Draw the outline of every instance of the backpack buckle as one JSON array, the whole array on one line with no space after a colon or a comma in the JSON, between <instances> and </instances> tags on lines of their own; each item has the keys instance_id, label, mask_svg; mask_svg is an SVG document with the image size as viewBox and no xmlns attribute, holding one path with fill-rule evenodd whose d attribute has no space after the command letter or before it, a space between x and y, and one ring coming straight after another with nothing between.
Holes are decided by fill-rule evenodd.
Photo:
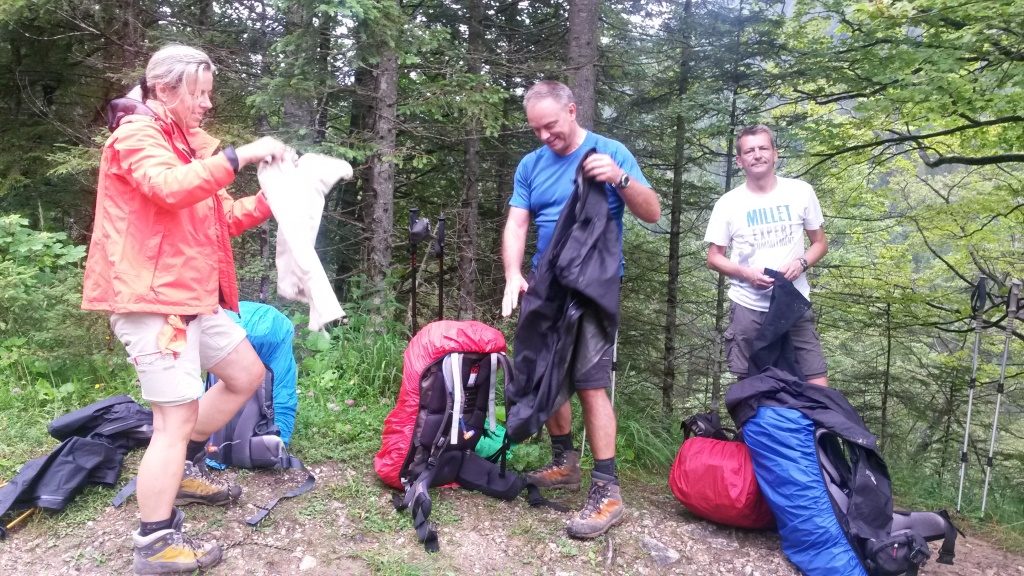
<instances>
[{"instance_id":1,"label":"backpack buckle","mask_svg":"<svg viewBox=\"0 0 1024 576\"><path fill-rule=\"evenodd\" d=\"M930 556L930 551L927 547L923 548L919 546L914 546L908 555L908 560L917 565L923 565Z\"/></svg>"}]
</instances>

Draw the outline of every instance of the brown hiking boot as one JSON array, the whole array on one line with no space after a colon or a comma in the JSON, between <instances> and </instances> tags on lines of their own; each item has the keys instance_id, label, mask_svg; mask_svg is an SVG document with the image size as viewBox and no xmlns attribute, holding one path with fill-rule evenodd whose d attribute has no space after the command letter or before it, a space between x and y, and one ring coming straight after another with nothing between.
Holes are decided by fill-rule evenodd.
<instances>
[{"instance_id":1,"label":"brown hiking boot","mask_svg":"<svg viewBox=\"0 0 1024 576\"><path fill-rule=\"evenodd\" d=\"M540 468L526 474L527 482L543 489L559 489L578 490L581 482L580 453L574 450L566 450L554 457L551 462Z\"/></svg>"},{"instance_id":2,"label":"brown hiking boot","mask_svg":"<svg viewBox=\"0 0 1024 576\"><path fill-rule=\"evenodd\" d=\"M184 474L174 504L178 506L194 503L222 506L237 501L241 493L241 486L228 481L219 481L210 473L204 461L200 460L198 463L186 462Z\"/></svg>"},{"instance_id":3,"label":"brown hiking boot","mask_svg":"<svg viewBox=\"0 0 1024 576\"><path fill-rule=\"evenodd\" d=\"M181 510L175 508L172 528L156 532L146 537L140 536L138 532L133 533L134 555L133 567L135 575L172 574L191 573L198 569L205 569L219 562L222 556L222 548L216 543L202 543L182 535L182 528L184 516Z\"/></svg>"},{"instance_id":4,"label":"brown hiking boot","mask_svg":"<svg viewBox=\"0 0 1024 576\"><path fill-rule=\"evenodd\" d=\"M623 505L619 486L616 477L592 472L592 480L586 504L580 513L568 522L567 529L568 535L575 538L595 538L605 533L612 527L620 523L624 518L625 506Z\"/></svg>"}]
</instances>

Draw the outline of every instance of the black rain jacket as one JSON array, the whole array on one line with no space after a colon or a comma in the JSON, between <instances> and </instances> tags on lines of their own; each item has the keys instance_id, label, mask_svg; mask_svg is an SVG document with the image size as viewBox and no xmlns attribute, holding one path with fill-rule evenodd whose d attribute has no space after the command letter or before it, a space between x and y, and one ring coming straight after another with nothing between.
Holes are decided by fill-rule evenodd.
<instances>
[{"instance_id":1,"label":"black rain jacket","mask_svg":"<svg viewBox=\"0 0 1024 576\"><path fill-rule=\"evenodd\" d=\"M125 454L135 447L148 444L152 431L152 413L139 405L127 395L119 395L95 403L54 420L48 427L49 434L63 442L47 455L26 463L15 477L0 489L0 515L37 507L52 511L61 511L88 484L113 487L118 479Z\"/></svg>"},{"instance_id":2,"label":"black rain jacket","mask_svg":"<svg viewBox=\"0 0 1024 576\"><path fill-rule=\"evenodd\" d=\"M595 150L587 151L577 168L574 189L558 220L550 242L538 264L522 302L519 322L514 338L514 380L505 387L507 416L506 427L509 438L514 442L521 442L537 432L548 419L575 392L575 379L597 363L613 345L619 322L620 266L622 255L617 226L610 213L605 184L583 177L582 164Z\"/></svg>"},{"instance_id":3,"label":"black rain jacket","mask_svg":"<svg viewBox=\"0 0 1024 576\"><path fill-rule=\"evenodd\" d=\"M774 282L768 312L752 343L752 350L748 367L748 376L752 376L771 366L778 368L802 380L806 379L804 373L798 364L794 348L789 332L792 327L811 307L811 303L795 286L780 273L771 269L765 269L765 274L773 278Z\"/></svg>"}]
</instances>

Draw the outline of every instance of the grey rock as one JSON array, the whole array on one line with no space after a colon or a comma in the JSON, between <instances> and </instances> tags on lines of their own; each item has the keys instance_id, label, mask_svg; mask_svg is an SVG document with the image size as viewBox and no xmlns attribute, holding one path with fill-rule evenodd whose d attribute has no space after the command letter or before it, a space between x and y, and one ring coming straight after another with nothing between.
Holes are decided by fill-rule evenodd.
<instances>
[{"instance_id":1,"label":"grey rock","mask_svg":"<svg viewBox=\"0 0 1024 576\"><path fill-rule=\"evenodd\" d=\"M663 568L678 561L681 556L678 552L655 539L648 537L644 537L641 543L642 548L650 554L657 567Z\"/></svg>"}]
</instances>

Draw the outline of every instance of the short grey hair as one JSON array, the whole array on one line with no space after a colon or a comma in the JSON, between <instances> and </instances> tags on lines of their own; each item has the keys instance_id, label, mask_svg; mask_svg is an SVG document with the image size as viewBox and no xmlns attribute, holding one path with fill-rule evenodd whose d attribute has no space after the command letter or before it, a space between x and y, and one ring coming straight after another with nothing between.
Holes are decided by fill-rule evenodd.
<instances>
[{"instance_id":1,"label":"short grey hair","mask_svg":"<svg viewBox=\"0 0 1024 576\"><path fill-rule=\"evenodd\" d=\"M545 99L551 99L563 106L567 106L575 103L573 94L570 88L566 85L558 81L552 80L543 80L533 85L527 92L524 98L524 109L528 107L535 102Z\"/></svg>"},{"instance_id":2,"label":"short grey hair","mask_svg":"<svg viewBox=\"0 0 1024 576\"><path fill-rule=\"evenodd\" d=\"M735 144L735 151L738 156L740 153L740 142L743 137L756 135L759 134L768 134L773 149L777 149L776 142L776 137L774 132L767 126L763 124L757 124L743 128L737 136Z\"/></svg>"},{"instance_id":3,"label":"short grey hair","mask_svg":"<svg viewBox=\"0 0 1024 576\"><path fill-rule=\"evenodd\" d=\"M187 86L197 81L201 71L208 70L211 74L215 72L215 67L207 54L198 49L178 44L170 44L157 51L149 60L145 74L145 81L143 87L144 95L150 98L155 97L154 87L156 83L162 83L171 91L176 93L181 97Z\"/></svg>"}]
</instances>

